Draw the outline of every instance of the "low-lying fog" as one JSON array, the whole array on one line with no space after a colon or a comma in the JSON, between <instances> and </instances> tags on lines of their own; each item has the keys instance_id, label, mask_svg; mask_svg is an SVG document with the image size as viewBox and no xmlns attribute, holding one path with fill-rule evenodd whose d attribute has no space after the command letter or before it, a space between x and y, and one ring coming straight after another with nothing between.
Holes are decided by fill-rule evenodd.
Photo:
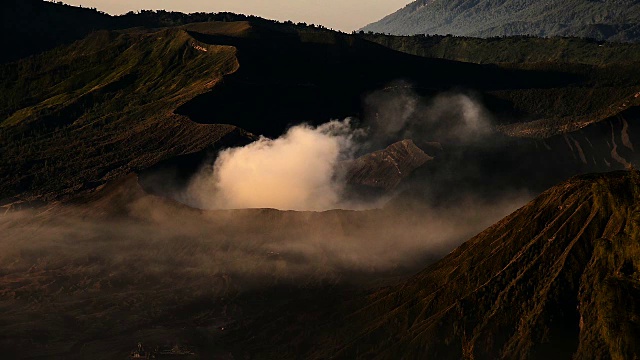
<instances>
[{"instance_id":1,"label":"low-lying fog","mask_svg":"<svg viewBox=\"0 0 640 360\"><path fill-rule=\"evenodd\" d=\"M278 139L263 138L246 146L222 150L213 165L203 167L185 189L176 190L171 196L188 207L168 199L143 193L136 182L130 179L117 193L116 201L112 195L81 205L58 205L48 210L28 210L6 213L0 217L3 239L0 243L0 274L29 278L33 273L58 271L82 274L82 284L63 285L88 289L104 286L103 281L124 286L155 279L168 286L197 284L211 286L206 280L224 276L226 285L246 288L283 282L346 281L365 275L406 275L423 267L526 203L533 196L527 191L506 189L497 196L485 198L468 191L455 195L456 202L432 206L424 199L416 198L411 201L395 201L380 208L394 193L372 201L354 202L345 196L345 181L339 163L405 138L423 141L439 140L458 144L483 142L491 132L491 117L479 103L467 95L454 94L442 95L428 101L418 98L405 83L393 85L400 91L371 93L365 100L367 112L363 122L350 119L330 122L318 127L303 125L294 126ZM299 211L261 210L256 208L270 208ZM368 209L364 212L333 209ZM429 187L428 182L417 186ZM404 188L405 194L413 190Z\"/></svg>"},{"instance_id":2,"label":"low-lying fog","mask_svg":"<svg viewBox=\"0 0 640 360\"><path fill-rule=\"evenodd\" d=\"M394 204L383 209L358 211L336 210L321 212L301 212L266 209L222 210L198 210L164 198L143 193L134 177L117 189L107 190L104 198L82 205L59 205L48 209L11 211L0 215L0 348L23 349L23 353L34 357L58 354L60 359L79 353L78 358L110 359L118 358L134 347L138 340L148 344L193 342L194 333L203 332L204 339L214 338L226 328L269 309L274 302L287 302L289 293L280 289L293 288L292 301L311 290L370 288L393 283L420 270L528 200L529 194L514 194L491 202L471 197L446 207ZM215 348L216 343L208 340L206 344Z\"/></svg>"},{"instance_id":3,"label":"low-lying fog","mask_svg":"<svg viewBox=\"0 0 640 360\"><path fill-rule=\"evenodd\" d=\"M234 285L269 284L280 282L332 281L349 280L350 275L403 273L421 268L429 261L442 255L523 204L529 199L529 194L514 194L494 203L471 198L451 206L436 208L417 206L409 208L396 207L379 210L357 211L296 212L265 209L202 211L187 208L158 197L145 195L129 204L116 216L107 215L110 211L91 204L80 207L60 207L41 213L34 211L11 212L0 216L0 226L3 236L0 246L0 267L2 274L29 274L40 271L76 270L87 276L85 280L92 284L111 279L143 278L170 279L179 283L197 278L198 282L222 275L234 280Z\"/></svg>"},{"instance_id":4,"label":"low-lying fog","mask_svg":"<svg viewBox=\"0 0 640 360\"><path fill-rule=\"evenodd\" d=\"M184 188L175 188L161 196L144 192L135 176L110 185L77 203L51 204L46 207L0 212L0 335L0 349L29 349L30 356L83 352L93 358L114 358L126 352L129 340L134 347L134 337L157 343L185 335L180 333L204 323L202 331L209 333L234 322L246 310L232 299L281 286L309 287L332 285L364 287L379 286L413 274L532 199L529 191L505 188L487 197L468 189L451 194L454 201L439 201L435 206L421 191L435 185L416 179L381 197L355 201L349 194L341 163L407 138L423 143L438 139L459 144L484 142L492 125L484 109L472 98L462 95L445 95L428 102L418 101L411 92L401 92L395 97L376 92L368 97L366 120L332 121L318 127L297 125L275 140L263 138L251 144L222 151L212 164L203 166ZM153 181L167 181L163 174L154 174ZM33 346L34 341L42 341L42 346Z\"/></svg>"},{"instance_id":5,"label":"low-lying fog","mask_svg":"<svg viewBox=\"0 0 640 360\"><path fill-rule=\"evenodd\" d=\"M226 149L205 165L180 189L161 172L146 180L169 184L162 196L146 193L134 177L107 186L84 200L38 208L0 212L0 338L0 347L32 349L33 339L45 339L30 355L50 354L55 348L64 359L71 343L80 350L87 342L111 336L129 339L136 330L156 334L159 323L175 329L191 329L184 318L208 328L214 324L230 324L242 310L227 310L235 295L270 289L277 285L293 286L336 285L373 287L412 275L532 199L540 189L530 185L575 174L577 158L565 135L570 152L555 151L543 141L545 151L522 158L539 144L518 150L518 146L504 147L505 138L496 134L490 113L470 95L444 94L428 100L417 97L405 83L366 96L363 119L334 120L320 126L296 125L277 139L262 138L246 146ZM396 190L365 200L350 196L343 163L408 138L435 159L422 169L430 170L408 179ZM593 154L593 162L603 159L607 169L612 168L606 157L618 156L613 125L598 148L582 133ZM105 342L98 353L89 347L92 358L113 358L123 353ZM624 120L621 143L633 151ZM537 167L522 159L539 159ZM587 166L584 153L580 164ZM553 160L563 156L567 162Z\"/></svg>"}]
</instances>

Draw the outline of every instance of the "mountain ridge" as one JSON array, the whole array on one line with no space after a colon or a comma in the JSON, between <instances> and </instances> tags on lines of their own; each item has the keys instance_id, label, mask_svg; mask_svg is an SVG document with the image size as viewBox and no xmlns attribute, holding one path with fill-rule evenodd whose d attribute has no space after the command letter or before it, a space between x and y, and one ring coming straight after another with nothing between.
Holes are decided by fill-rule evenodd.
<instances>
[{"instance_id":1,"label":"mountain ridge","mask_svg":"<svg viewBox=\"0 0 640 360\"><path fill-rule=\"evenodd\" d=\"M307 123L315 126L333 118L367 115L363 96L379 91L392 98L404 95L389 84L398 79L411 79L416 90L411 96L429 99L444 92L471 89L496 117L496 129L510 136L543 139L584 128L590 124L622 115L633 123L640 100L637 82L640 73L634 63L603 66L584 64L475 64L406 54L357 36L310 28L241 21L200 23L157 29L140 28L96 32L80 41L12 63L0 65L0 128L0 147L7 155L0 163L0 197L7 202L59 199L92 189L109 180L147 169L163 161L191 154L202 155L220 147L244 144L258 134L277 138L292 124ZM80 148L89 152L69 151L71 143L77 146L81 138ZM309 74L310 63L316 71ZM68 143L67 135L76 140ZM49 170L54 176L43 176Z\"/></svg>"},{"instance_id":2,"label":"mountain ridge","mask_svg":"<svg viewBox=\"0 0 640 360\"><path fill-rule=\"evenodd\" d=\"M484 37L523 35L532 35L540 37L569 36L592 38L599 40L623 42L640 42L640 4L637 0L605 1L591 1L583 0L540 2L521 0L494 0L472 1L418 0L376 22L366 26L361 30L398 35L431 34Z\"/></svg>"}]
</instances>

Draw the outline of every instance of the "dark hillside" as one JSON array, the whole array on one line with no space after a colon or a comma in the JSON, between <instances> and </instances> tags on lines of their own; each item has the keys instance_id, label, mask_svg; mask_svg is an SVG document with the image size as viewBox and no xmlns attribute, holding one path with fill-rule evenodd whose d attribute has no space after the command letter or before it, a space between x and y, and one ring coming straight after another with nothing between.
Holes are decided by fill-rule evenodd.
<instances>
[{"instance_id":1,"label":"dark hillside","mask_svg":"<svg viewBox=\"0 0 640 360\"><path fill-rule=\"evenodd\" d=\"M264 318L241 329L237 335L245 339L251 338L238 353L252 352L268 356L295 358L297 352L304 351L307 358L378 358L382 359L407 358L470 359L572 359L606 359L633 358L640 354L640 330L638 300L640 296L640 245L638 237L638 201L640 194L640 175L635 172L619 172L602 175L591 175L574 178L547 191L524 207L473 238L443 259L405 282L354 300L310 324L273 322ZM278 333L283 348L274 348L274 333ZM308 336L302 337L282 331L288 327ZM284 339L296 340L284 346Z\"/></svg>"},{"instance_id":2,"label":"dark hillside","mask_svg":"<svg viewBox=\"0 0 640 360\"><path fill-rule=\"evenodd\" d=\"M502 131L510 136L534 138L546 138L559 134L575 131L595 122L601 121L638 106L640 89L637 85L640 74L640 45L633 44L600 43L595 41L573 38L559 38L543 39L531 37L519 37L483 39L445 36L418 36L406 37L364 34L363 38L401 52L431 58L438 58L482 64L498 64L502 67L515 69L547 71L570 74L585 81L573 82L570 86L544 89L532 87L517 90L491 91L485 94L485 103L498 117Z\"/></svg>"},{"instance_id":3,"label":"dark hillside","mask_svg":"<svg viewBox=\"0 0 640 360\"><path fill-rule=\"evenodd\" d=\"M574 64L483 65L428 58L398 52L355 36L310 28L256 24L246 21L201 23L157 30L143 29L97 32L79 42L30 58L0 66L1 149L6 155L0 167L4 176L0 198L57 198L81 189L90 190L110 179L149 167L175 156L206 151L231 127L214 124L230 124L256 134L278 136L290 125L305 122L317 124L350 116L364 117L363 99L372 92L386 88L392 93L397 80L406 79L420 96L429 98L446 91L473 91L496 117L501 132L513 137L545 138L578 130L593 123L611 118L639 104L638 68L632 64L604 67ZM186 143L166 141L184 128ZM189 135L201 127L219 134L209 138L204 131L195 137ZM441 141L430 137L423 141ZM194 172L192 163L186 172Z\"/></svg>"},{"instance_id":4,"label":"dark hillside","mask_svg":"<svg viewBox=\"0 0 640 360\"><path fill-rule=\"evenodd\" d=\"M42 0L6 0L0 4L2 11L0 17L3 36L0 41L0 45L3 50L0 54L0 63L11 62L29 56L42 53L62 45L67 45L86 36L95 31L102 30L119 30L133 28L142 28L153 29L180 26L185 24L216 21L225 22L251 21L268 27L289 28L305 28L306 24L295 25L291 23L284 24L254 16L250 16L225 12L217 13L196 13L188 14L160 10L156 11L145 10L138 12L130 12L124 15L112 16L94 8L85 8L67 5L62 2L53 2Z\"/></svg>"},{"instance_id":5,"label":"dark hillside","mask_svg":"<svg viewBox=\"0 0 640 360\"><path fill-rule=\"evenodd\" d=\"M498 353L500 358L569 358L594 359L627 357L640 354L638 317L640 309L633 305L640 295L639 269L640 259L637 218L639 190L638 174L633 172L575 178L551 189L517 212L475 237L445 258L401 286L378 292L368 300L369 305L353 315L351 324L366 323L360 330L350 325L346 336L352 339L336 355L349 358L373 354L390 359L395 352L410 357L462 358L471 356L476 359L493 358Z\"/></svg>"},{"instance_id":6,"label":"dark hillside","mask_svg":"<svg viewBox=\"0 0 640 360\"><path fill-rule=\"evenodd\" d=\"M182 29L169 29L156 32L96 33L81 41L29 59L0 67L1 86L0 151L3 155L0 164L0 199L10 202L17 201L11 197L19 195L21 200L33 200L35 196L50 199L63 197L94 189L109 180L152 165L167 158L203 150L231 132L242 131L228 125L199 125L172 112L177 107L214 86L224 75L236 71L238 65L233 47L200 45Z\"/></svg>"},{"instance_id":7,"label":"dark hillside","mask_svg":"<svg viewBox=\"0 0 640 360\"><path fill-rule=\"evenodd\" d=\"M362 115L360 108L363 96L399 80L407 79L424 96L455 89L471 89L483 92L540 89L554 89L581 82L585 74L570 74L565 72L545 69L526 70L503 68L493 65L468 64L439 59L429 59L393 51L355 36L326 31L322 32L300 30L294 31L284 28L276 30L254 24L252 36L233 37L204 34L195 29L189 33L203 43L236 46L241 65L239 71L225 78L224 83L181 107L178 112L200 123L230 122L251 132L272 136L280 134L287 126L302 122L317 124L331 119ZM211 117L210 106L216 107L216 117Z\"/></svg>"},{"instance_id":8,"label":"dark hillside","mask_svg":"<svg viewBox=\"0 0 640 360\"><path fill-rule=\"evenodd\" d=\"M480 38L436 35L398 36L362 33L360 37L396 50L420 56L434 58L441 58L458 61L477 63L562 63L585 64L602 66L617 63L626 64L636 62L640 57L640 44L626 43L613 43L570 37L539 38L531 36L494 37L486 39Z\"/></svg>"},{"instance_id":9,"label":"dark hillside","mask_svg":"<svg viewBox=\"0 0 640 360\"><path fill-rule=\"evenodd\" d=\"M304 122L317 123L361 114L361 97L398 79L411 79L423 95L430 95L456 88L469 88L481 91L504 91L528 88L553 89L581 80L578 75L542 70L520 70L418 57L394 51L349 35L311 30L303 32L246 23L217 22L156 30L134 29L125 31L97 32L74 44L0 67L1 138L3 179L0 198L5 199L19 195L31 199L45 195L49 200L80 189L89 190L113 178L144 168L171 157L204 150L233 128L218 124L231 124L256 134L277 136L289 125ZM210 137L202 130L194 138L190 134L197 129L208 129L217 135ZM185 141L170 136L183 132Z\"/></svg>"}]
</instances>

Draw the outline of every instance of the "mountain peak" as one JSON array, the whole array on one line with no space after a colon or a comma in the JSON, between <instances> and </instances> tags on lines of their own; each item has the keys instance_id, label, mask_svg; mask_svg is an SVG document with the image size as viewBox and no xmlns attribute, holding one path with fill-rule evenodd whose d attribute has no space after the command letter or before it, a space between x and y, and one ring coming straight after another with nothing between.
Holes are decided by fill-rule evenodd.
<instances>
[{"instance_id":1,"label":"mountain peak","mask_svg":"<svg viewBox=\"0 0 640 360\"><path fill-rule=\"evenodd\" d=\"M528 35L545 37L564 36L585 37L611 41L632 42L640 39L640 28L638 24L640 17L640 2L636 0L608 1L598 1L580 0L544 2L507 0L492 1L488 0L469 1L418 0L377 22L367 26L362 30L399 35L430 34L481 37Z\"/></svg>"}]
</instances>

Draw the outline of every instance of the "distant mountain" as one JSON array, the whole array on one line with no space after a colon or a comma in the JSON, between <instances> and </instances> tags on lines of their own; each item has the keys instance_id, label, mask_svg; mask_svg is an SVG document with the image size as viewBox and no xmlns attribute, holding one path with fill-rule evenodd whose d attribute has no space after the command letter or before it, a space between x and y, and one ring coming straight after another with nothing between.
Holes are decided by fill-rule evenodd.
<instances>
[{"instance_id":1,"label":"distant mountain","mask_svg":"<svg viewBox=\"0 0 640 360\"><path fill-rule=\"evenodd\" d=\"M541 1L525 0L418 0L379 21L364 27L363 31L369 31L399 35L432 34L484 37L524 35L532 35L542 37L561 36L584 37L613 41L626 42L640 41L640 0L616 0L612 1L596 0Z\"/></svg>"}]
</instances>

